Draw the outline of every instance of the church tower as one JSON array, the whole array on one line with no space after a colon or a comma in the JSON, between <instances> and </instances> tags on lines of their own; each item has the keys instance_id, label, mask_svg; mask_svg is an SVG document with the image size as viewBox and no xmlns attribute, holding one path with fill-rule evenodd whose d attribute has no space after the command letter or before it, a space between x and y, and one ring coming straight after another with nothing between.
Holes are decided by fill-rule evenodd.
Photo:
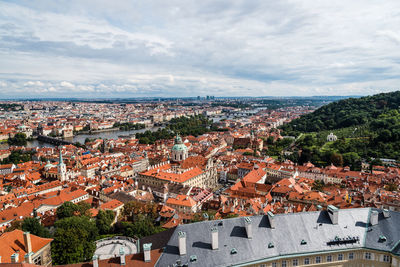
<instances>
[{"instance_id":1,"label":"church tower","mask_svg":"<svg viewBox=\"0 0 400 267\"><path fill-rule=\"evenodd\" d=\"M175 143L172 149L172 161L179 162L184 161L187 157L188 159L188 149L186 145L183 142L180 136L178 134L175 139Z\"/></svg>"},{"instance_id":2,"label":"church tower","mask_svg":"<svg viewBox=\"0 0 400 267\"><path fill-rule=\"evenodd\" d=\"M63 162L62 153L62 149L63 148L59 147L59 163L57 167L58 173L58 179L63 182L64 181L65 181L67 177L66 176L66 166Z\"/></svg>"}]
</instances>

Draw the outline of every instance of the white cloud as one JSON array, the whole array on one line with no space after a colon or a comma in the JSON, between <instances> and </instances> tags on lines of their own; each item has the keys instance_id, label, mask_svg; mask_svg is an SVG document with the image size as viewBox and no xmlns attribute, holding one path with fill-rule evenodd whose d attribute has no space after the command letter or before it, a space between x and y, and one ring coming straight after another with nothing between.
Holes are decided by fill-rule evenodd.
<instances>
[{"instance_id":1,"label":"white cloud","mask_svg":"<svg viewBox=\"0 0 400 267\"><path fill-rule=\"evenodd\" d=\"M29 81L27 82L26 83L25 81L24 86L29 87L37 86L38 87L44 86L44 83L40 81Z\"/></svg>"},{"instance_id":2,"label":"white cloud","mask_svg":"<svg viewBox=\"0 0 400 267\"><path fill-rule=\"evenodd\" d=\"M137 95L161 96L210 94L234 96L247 95L302 95L325 94L368 94L377 90L396 90L400 81L398 74L400 70L400 33L396 26L400 24L400 16L396 13L400 8L400 1L388 0L381 3L359 0L349 1L274 1L270 0L250 1L188 1L184 2L153 0L140 3L101 0L93 1L61 1L22 1L17 4L2 2L0 8L0 77L14 87L45 88L55 87L54 95L72 93L78 96L128 95L133 92ZM14 94L17 90L9 90L8 94Z\"/></svg>"},{"instance_id":3,"label":"white cloud","mask_svg":"<svg viewBox=\"0 0 400 267\"><path fill-rule=\"evenodd\" d=\"M79 91L93 92L94 91L94 87L90 85L80 85L77 87Z\"/></svg>"},{"instance_id":4,"label":"white cloud","mask_svg":"<svg viewBox=\"0 0 400 267\"><path fill-rule=\"evenodd\" d=\"M60 84L61 86L69 89L74 89L75 87L75 85L71 83L66 81L62 81Z\"/></svg>"}]
</instances>

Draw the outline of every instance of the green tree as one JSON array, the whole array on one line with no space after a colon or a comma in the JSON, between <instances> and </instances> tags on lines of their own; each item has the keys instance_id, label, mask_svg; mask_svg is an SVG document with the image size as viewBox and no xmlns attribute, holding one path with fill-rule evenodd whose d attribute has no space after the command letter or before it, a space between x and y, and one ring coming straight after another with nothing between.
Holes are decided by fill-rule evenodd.
<instances>
[{"instance_id":1,"label":"green tree","mask_svg":"<svg viewBox=\"0 0 400 267\"><path fill-rule=\"evenodd\" d=\"M18 164L22 162L27 162L32 160L32 156L36 153L34 151L30 151L14 150L16 151L12 151L10 156L9 156L1 162L4 164L7 164L11 163Z\"/></svg>"},{"instance_id":2,"label":"green tree","mask_svg":"<svg viewBox=\"0 0 400 267\"><path fill-rule=\"evenodd\" d=\"M39 219L35 218L28 217L24 219L22 225L22 230L25 231L30 232L31 234L45 238L47 238L51 237L50 232L42 225L40 223Z\"/></svg>"},{"instance_id":3,"label":"green tree","mask_svg":"<svg viewBox=\"0 0 400 267\"><path fill-rule=\"evenodd\" d=\"M110 210L105 211L101 210L100 210L96 217L96 226L99 231L100 234L106 234L110 233L111 229L111 225L114 220L115 216L114 212Z\"/></svg>"},{"instance_id":4,"label":"green tree","mask_svg":"<svg viewBox=\"0 0 400 267\"><path fill-rule=\"evenodd\" d=\"M91 207L89 203L85 202L82 201L82 202L77 203L76 206L76 211L78 211L80 215L86 216L90 216L90 211L89 211Z\"/></svg>"},{"instance_id":5,"label":"green tree","mask_svg":"<svg viewBox=\"0 0 400 267\"><path fill-rule=\"evenodd\" d=\"M373 167L371 166L379 166L383 165L383 162L378 158L374 158L376 159L372 160L370 164L371 168Z\"/></svg>"},{"instance_id":6,"label":"green tree","mask_svg":"<svg viewBox=\"0 0 400 267\"><path fill-rule=\"evenodd\" d=\"M22 230L22 223L24 223L20 220L15 220L11 222L11 226L5 229L5 232L10 232L16 229L18 229Z\"/></svg>"},{"instance_id":7,"label":"green tree","mask_svg":"<svg viewBox=\"0 0 400 267\"><path fill-rule=\"evenodd\" d=\"M89 261L92 257L96 248L95 241L98 235L98 231L94 221L91 221L87 216L76 216L72 217L68 217L60 220L55 223L56 230L54 236L54 240L52 243L52 255L53 263L57 265L64 264L68 264Z\"/></svg>"},{"instance_id":8,"label":"green tree","mask_svg":"<svg viewBox=\"0 0 400 267\"><path fill-rule=\"evenodd\" d=\"M16 133L14 137L8 139L8 143L9 145L24 146L27 144L26 134L24 133Z\"/></svg>"},{"instance_id":9,"label":"green tree","mask_svg":"<svg viewBox=\"0 0 400 267\"><path fill-rule=\"evenodd\" d=\"M269 136L266 141L267 144L270 145L274 144L274 137L273 136Z\"/></svg>"},{"instance_id":10,"label":"green tree","mask_svg":"<svg viewBox=\"0 0 400 267\"><path fill-rule=\"evenodd\" d=\"M133 237L137 237L141 238L147 236L155 234L164 230L160 227L156 227L153 222L153 220L152 220L145 215L141 214L139 214L136 219L133 223L127 222L117 222L114 226L112 231L116 234L121 234L125 236Z\"/></svg>"},{"instance_id":11,"label":"green tree","mask_svg":"<svg viewBox=\"0 0 400 267\"><path fill-rule=\"evenodd\" d=\"M332 153L330 157L330 161L333 165L338 166L343 166L343 158L341 154L337 153Z\"/></svg>"},{"instance_id":12,"label":"green tree","mask_svg":"<svg viewBox=\"0 0 400 267\"><path fill-rule=\"evenodd\" d=\"M60 219L61 219L74 216L76 212L79 212L79 207L73 203L68 201L66 202L64 202L61 206L57 208L56 214L59 220Z\"/></svg>"}]
</instances>

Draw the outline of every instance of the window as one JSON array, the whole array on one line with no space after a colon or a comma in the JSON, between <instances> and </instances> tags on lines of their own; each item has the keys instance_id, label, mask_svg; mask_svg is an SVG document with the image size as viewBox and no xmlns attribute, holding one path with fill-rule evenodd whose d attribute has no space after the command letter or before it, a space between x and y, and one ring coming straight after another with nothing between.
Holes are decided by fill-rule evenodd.
<instances>
[{"instance_id":1,"label":"window","mask_svg":"<svg viewBox=\"0 0 400 267\"><path fill-rule=\"evenodd\" d=\"M371 260L371 253L370 252L366 252L365 255L365 259L370 260Z\"/></svg>"},{"instance_id":2,"label":"window","mask_svg":"<svg viewBox=\"0 0 400 267\"><path fill-rule=\"evenodd\" d=\"M41 255L37 257L33 260L33 261L35 265L42 265L42 259Z\"/></svg>"},{"instance_id":3,"label":"window","mask_svg":"<svg viewBox=\"0 0 400 267\"><path fill-rule=\"evenodd\" d=\"M304 265L309 265L310 263L310 259L309 258L305 258L304 261Z\"/></svg>"},{"instance_id":4,"label":"window","mask_svg":"<svg viewBox=\"0 0 400 267\"><path fill-rule=\"evenodd\" d=\"M266 267L266 264L261 264L260 267ZM275 266L273 265L272 265L273 267Z\"/></svg>"},{"instance_id":5,"label":"window","mask_svg":"<svg viewBox=\"0 0 400 267\"><path fill-rule=\"evenodd\" d=\"M352 252L350 252L348 256L349 261L350 260L353 260L354 258L354 253Z\"/></svg>"},{"instance_id":6,"label":"window","mask_svg":"<svg viewBox=\"0 0 400 267\"><path fill-rule=\"evenodd\" d=\"M277 267L277 263L275 262L273 262L272 265L272 267Z\"/></svg>"},{"instance_id":7,"label":"window","mask_svg":"<svg viewBox=\"0 0 400 267\"><path fill-rule=\"evenodd\" d=\"M282 267L287 267L287 262L286 261L282 261Z\"/></svg>"},{"instance_id":8,"label":"window","mask_svg":"<svg viewBox=\"0 0 400 267\"><path fill-rule=\"evenodd\" d=\"M295 266L298 266L298 259L293 259L293 264L291 265Z\"/></svg>"},{"instance_id":9,"label":"window","mask_svg":"<svg viewBox=\"0 0 400 267\"><path fill-rule=\"evenodd\" d=\"M383 255L383 261L386 262L390 262L390 256L388 255Z\"/></svg>"},{"instance_id":10,"label":"window","mask_svg":"<svg viewBox=\"0 0 400 267\"><path fill-rule=\"evenodd\" d=\"M328 255L327 258L327 262L332 262L332 255Z\"/></svg>"},{"instance_id":11,"label":"window","mask_svg":"<svg viewBox=\"0 0 400 267\"><path fill-rule=\"evenodd\" d=\"M338 254L338 261L342 261L343 259L343 254Z\"/></svg>"},{"instance_id":12,"label":"window","mask_svg":"<svg viewBox=\"0 0 400 267\"><path fill-rule=\"evenodd\" d=\"M317 256L315 259L315 263L321 263L321 256Z\"/></svg>"}]
</instances>

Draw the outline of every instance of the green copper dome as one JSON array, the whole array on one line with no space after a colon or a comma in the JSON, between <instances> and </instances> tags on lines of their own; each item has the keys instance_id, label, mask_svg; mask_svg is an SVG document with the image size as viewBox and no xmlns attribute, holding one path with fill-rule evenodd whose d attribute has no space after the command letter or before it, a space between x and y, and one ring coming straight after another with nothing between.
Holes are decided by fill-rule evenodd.
<instances>
[{"instance_id":1,"label":"green copper dome","mask_svg":"<svg viewBox=\"0 0 400 267\"><path fill-rule=\"evenodd\" d=\"M172 149L174 151L180 151L187 150L187 149L186 145L182 144L175 144Z\"/></svg>"},{"instance_id":2,"label":"green copper dome","mask_svg":"<svg viewBox=\"0 0 400 267\"><path fill-rule=\"evenodd\" d=\"M172 151L182 151L187 150L187 147L186 146L182 141L181 137L178 134L175 139L175 143L172 149Z\"/></svg>"}]
</instances>

